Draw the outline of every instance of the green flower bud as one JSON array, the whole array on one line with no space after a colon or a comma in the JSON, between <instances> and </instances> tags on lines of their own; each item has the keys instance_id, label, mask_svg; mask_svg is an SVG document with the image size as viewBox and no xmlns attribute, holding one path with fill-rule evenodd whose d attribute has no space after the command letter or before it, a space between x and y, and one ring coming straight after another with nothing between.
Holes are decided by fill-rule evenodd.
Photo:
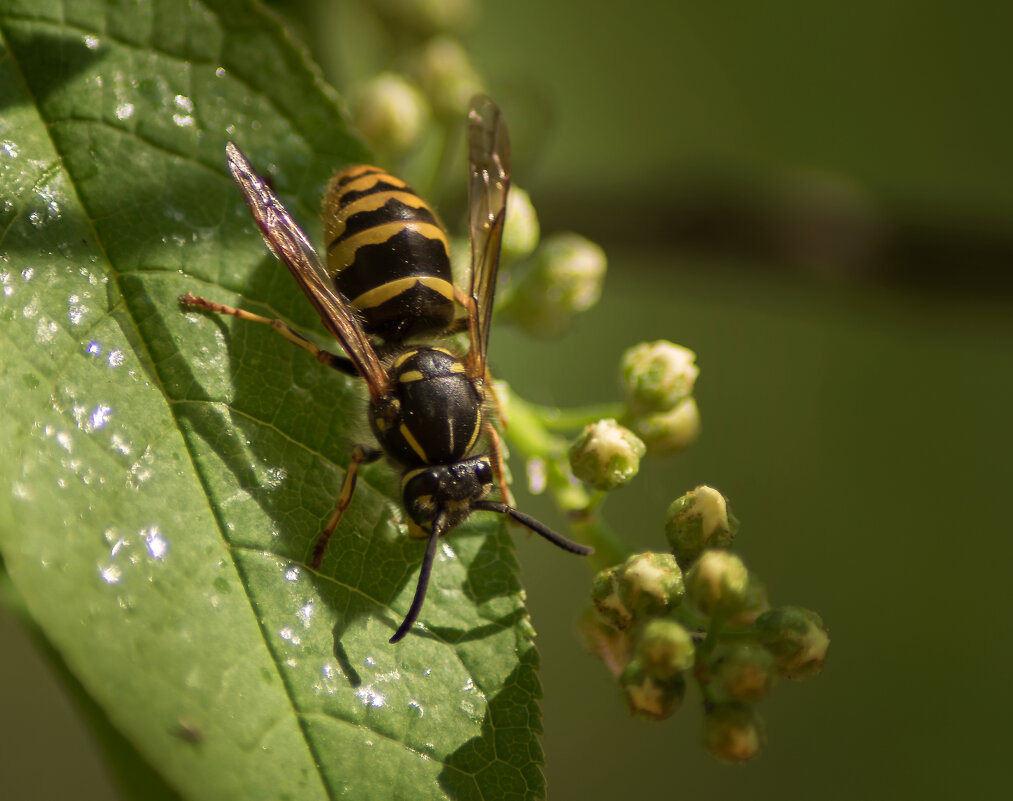
<instances>
[{"instance_id":1,"label":"green flower bud","mask_svg":"<svg viewBox=\"0 0 1013 801\"><path fill-rule=\"evenodd\" d=\"M739 702L727 702L714 705L707 710L704 722L704 734L705 746L710 753L723 761L733 763L743 763L757 756L765 741L762 722L752 706Z\"/></svg>"},{"instance_id":2,"label":"green flower bud","mask_svg":"<svg viewBox=\"0 0 1013 801\"><path fill-rule=\"evenodd\" d=\"M605 569L596 574L592 582L591 597L592 602L598 612L604 620L617 629L624 630L632 624L632 612L620 596L618 582L618 568L613 567Z\"/></svg>"},{"instance_id":3,"label":"green flower bud","mask_svg":"<svg viewBox=\"0 0 1013 801\"><path fill-rule=\"evenodd\" d=\"M701 427L699 409L694 398L688 397L673 409L669 411L633 418L631 427L645 444L649 453L657 456L674 454L683 451L695 442L699 435Z\"/></svg>"},{"instance_id":4,"label":"green flower bud","mask_svg":"<svg viewBox=\"0 0 1013 801\"><path fill-rule=\"evenodd\" d=\"M709 667L709 682L722 696L731 700L754 703L766 697L772 688L775 678L774 659L770 652L764 648L754 645L732 645Z\"/></svg>"},{"instance_id":5,"label":"green flower bud","mask_svg":"<svg viewBox=\"0 0 1013 801\"><path fill-rule=\"evenodd\" d=\"M746 595L743 603L738 610L732 613L726 618L726 622L734 626L747 626L753 624L760 615L769 610L770 606L765 588L760 581L750 574Z\"/></svg>"},{"instance_id":6,"label":"green flower bud","mask_svg":"<svg viewBox=\"0 0 1013 801\"><path fill-rule=\"evenodd\" d=\"M773 655L778 674L785 677L797 679L819 674L822 670L829 644L828 631L819 615L813 611L793 606L783 606L768 611L759 616L755 622L755 627L762 645Z\"/></svg>"},{"instance_id":7,"label":"green flower bud","mask_svg":"<svg viewBox=\"0 0 1013 801\"><path fill-rule=\"evenodd\" d=\"M767 608L765 595L759 583L752 578L741 559L736 555L724 550L705 550L686 574L686 591L690 600L699 611L709 617L720 616L724 621L733 625L747 625L752 622Z\"/></svg>"},{"instance_id":8,"label":"green flower bud","mask_svg":"<svg viewBox=\"0 0 1013 801\"><path fill-rule=\"evenodd\" d=\"M588 309L598 301L606 269L606 256L599 246L579 235L568 233L555 235L544 241L534 255L534 264L521 277L508 303L501 308L500 313L533 336L546 337L557 335L567 328L574 314Z\"/></svg>"},{"instance_id":9,"label":"green flower bud","mask_svg":"<svg viewBox=\"0 0 1013 801\"><path fill-rule=\"evenodd\" d=\"M618 579L620 593L637 621L665 615L680 604L685 591L682 572L672 554L645 552L630 557L622 567Z\"/></svg>"},{"instance_id":10,"label":"green flower bud","mask_svg":"<svg viewBox=\"0 0 1013 801\"><path fill-rule=\"evenodd\" d=\"M391 26L412 31L421 36L429 36L437 33L458 31L463 29L474 20L476 13L474 0L373 0L373 6L380 17Z\"/></svg>"},{"instance_id":11,"label":"green flower bud","mask_svg":"<svg viewBox=\"0 0 1013 801\"><path fill-rule=\"evenodd\" d=\"M636 655L645 672L651 677L660 681L667 681L676 675L693 667L695 658L695 650L690 633L679 623L673 620L659 618L649 622L640 634L636 648Z\"/></svg>"},{"instance_id":12,"label":"green flower bud","mask_svg":"<svg viewBox=\"0 0 1013 801\"><path fill-rule=\"evenodd\" d=\"M615 679L619 678L629 661L631 649L630 638L626 632L617 630L592 609L588 609L578 622L578 630L587 650L601 659L612 674Z\"/></svg>"},{"instance_id":13,"label":"green flower bud","mask_svg":"<svg viewBox=\"0 0 1013 801\"><path fill-rule=\"evenodd\" d=\"M425 99L419 91L402 76L392 73L382 73L368 81L359 92L353 107L353 116L357 130L376 150L397 154L405 152L417 143L429 120L429 109Z\"/></svg>"},{"instance_id":14,"label":"green flower bud","mask_svg":"<svg viewBox=\"0 0 1013 801\"><path fill-rule=\"evenodd\" d=\"M592 587L592 601L604 619L619 629L627 629L636 622L666 615L680 603L684 592L682 571L671 554L646 552L632 555L623 565L601 571L595 578Z\"/></svg>"},{"instance_id":15,"label":"green flower bud","mask_svg":"<svg viewBox=\"0 0 1013 801\"><path fill-rule=\"evenodd\" d=\"M681 702L685 694L686 684L682 673L677 673L670 679L663 681L657 679L648 674L638 660L634 659L625 668L620 678L620 683L625 693L628 704L632 714L638 714L657 720L669 718Z\"/></svg>"},{"instance_id":16,"label":"green flower bud","mask_svg":"<svg viewBox=\"0 0 1013 801\"><path fill-rule=\"evenodd\" d=\"M447 37L436 37L425 45L415 64L415 74L418 81L434 110L441 115L458 116L466 114L473 96L483 91L481 80L472 65L464 48L456 41Z\"/></svg>"},{"instance_id":17,"label":"green flower bud","mask_svg":"<svg viewBox=\"0 0 1013 801\"><path fill-rule=\"evenodd\" d=\"M699 486L675 500L667 511L665 528L668 541L681 565L687 567L707 548L730 548L739 527L739 522L732 513L726 497L711 486Z\"/></svg>"},{"instance_id":18,"label":"green flower bud","mask_svg":"<svg viewBox=\"0 0 1013 801\"><path fill-rule=\"evenodd\" d=\"M639 344L625 351L621 360L621 379L632 414L643 414L670 411L692 394L699 370L695 364L695 352L662 339L656 342Z\"/></svg>"},{"instance_id":19,"label":"green flower bud","mask_svg":"<svg viewBox=\"0 0 1013 801\"><path fill-rule=\"evenodd\" d=\"M511 262L530 255L538 244L540 229L537 215L528 193L519 187L512 185L508 196L501 250L501 260Z\"/></svg>"},{"instance_id":20,"label":"green flower bud","mask_svg":"<svg viewBox=\"0 0 1013 801\"><path fill-rule=\"evenodd\" d=\"M645 445L631 432L614 421L610 419L587 425L569 448L570 465L576 477L595 489L606 491L625 486L639 471L640 458L645 454Z\"/></svg>"}]
</instances>

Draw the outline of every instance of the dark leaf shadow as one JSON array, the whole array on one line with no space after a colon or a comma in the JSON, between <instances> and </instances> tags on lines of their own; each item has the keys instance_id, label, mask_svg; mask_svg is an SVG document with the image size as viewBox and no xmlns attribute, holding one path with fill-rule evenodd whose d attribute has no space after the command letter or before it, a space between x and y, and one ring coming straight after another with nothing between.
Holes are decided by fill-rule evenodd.
<instances>
[{"instance_id":1,"label":"dark leaf shadow","mask_svg":"<svg viewBox=\"0 0 1013 801\"><path fill-rule=\"evenodd\" d=\"M496 799L526 801L536 798L544 798L545 784L541 769L544 759L537 737L540 732L535 701L541 694L535 670L537 657L530 648L528 660L522 660L504 683L502 690L489 700L480 735L468 741L448 757L438 779L443 792L456 801L487 801L489 788L496 788Z\"/></svg>"},{"instance_id":2,"label":"dark leaf shadow","mask_svg":"<svg viewBox=\"0 0 1013 801\"><path fill-rule=\"evenodd\" d=\"M18 59L18 67L37 105L44 109L53 95L79 75L90 70L108 54L97 39L93 48L83 36L74 38L39 30L38 24L20 23L15 21L6 26L4 32L5 39ZM11 94L0 92L0 110L6 109L13 98Z\"/></svg>"}]
</instances>

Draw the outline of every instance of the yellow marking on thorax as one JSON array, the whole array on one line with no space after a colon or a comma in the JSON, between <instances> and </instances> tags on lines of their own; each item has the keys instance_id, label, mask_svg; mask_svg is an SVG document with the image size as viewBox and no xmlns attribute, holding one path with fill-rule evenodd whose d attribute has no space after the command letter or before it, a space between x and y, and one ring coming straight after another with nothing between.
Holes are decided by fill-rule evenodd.
<instances>
[{"instance_id":1,"label":"yellow marking on thorax","mask_svg":"<svg viewBox=\"0 0 1013 801\"><path fill-rule=\"evenodd\" d=\"M409 383L419 381L424 379L424 376L422 372L417 370L403 372L398 378L399 383Z\"/></svg>"},{"instance_id":2,"label":"yellow marking on thorax","mask_svg":"<svg viewBox=\"0 0 1013 801\"><path fill-rule=\"evenodd\" d=\"M379 306L419 284L427 287L452 301L454 296L452 284L441 278L434 276L411 276L390 281L363 293L351 301L351 305L361 311Z\"/></svg>"},{"instance_id":3,"label":"yellow marking on thorax","mask_svg":"<svg viewBox=\"0 0 1013 801\"><path fill-rule=\"evenodd\" d=\"M399 367L407 360L419 352L419 348L415 348L404 353L397 357L390 368L395 369Z\"/></svg>"},{"instance_id":4,"label":"yellow marking on thorax","mask_svg":"<svg viewBox=\"0 0 1013 801\"><path fill-rule=\"evenodd\" d=\"M419 457L423 462L428 463L428 458L421 446L411 433L407 425L403 423L399 426L399 431L403 437L408 443L411 448Z\"/></svg>"},{"instance_id":5,"label":"yellow marking on thorax","mask_svg":"<svg viewBox=\"0 0 1013 801\"><path fill-rule=\"evenodd\" d=\"M474 429L470 439L464 451L466 455L471 452L476 443L482 427L482 408L480 404L476 408L476 419Z\"/></svg>"},{"instance_id":6,"label":"yellow marking on thorax","mask_svg":"<svg viewBox=\"0 0 1013 801\"><path fill-rule=\"evenodd\" d=\"M338 243L332 243L333 249L328 254L328 265L333 273L338 273L353 263L356 251L362 246L382 244L403 231L413 231L428 239L440 241L447 251L448 247L445 232L438 226L430 223L418 222L397 221L379 225L357 233Z\"/></svg>"}]
</instances>

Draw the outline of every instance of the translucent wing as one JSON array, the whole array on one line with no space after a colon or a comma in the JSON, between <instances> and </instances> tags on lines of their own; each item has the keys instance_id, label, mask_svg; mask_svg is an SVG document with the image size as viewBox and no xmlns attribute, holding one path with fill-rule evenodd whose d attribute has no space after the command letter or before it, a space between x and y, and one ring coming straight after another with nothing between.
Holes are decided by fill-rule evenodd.
<instances>
[{"instance_id":1,"label":"translucent wing","mask_svg":"<svg viewBox=\"0 0 1013 801\"><path fill-rule=\"evenodd\" d=\"M468 133L470 173L469 190L469 222L471 249L471 278L469 328L471 347L468 357L468 371L472 378L481 379L485 377L487 348L495 291L506 204L510 181L510 158L508 133L500 110L490 98L481 95L473 98L469 112Z\"/></svg>"},{"instance_id":2,"label":"translucent wing","mask_svg":"<svg viewBox=\"0 0 1013 801\"><path fill-rule=\"evenodd\" d=\"M360 374L365 380L373 398L384 394L388 381L387 374L354 312L334 289L330 277L309 240L268 185L254 172L248 160L234 144L228 142L226 149L229 168L242 193L269 248L288 268L320 315L325 325L340 343Z\"/></svg>"}]
</instances>

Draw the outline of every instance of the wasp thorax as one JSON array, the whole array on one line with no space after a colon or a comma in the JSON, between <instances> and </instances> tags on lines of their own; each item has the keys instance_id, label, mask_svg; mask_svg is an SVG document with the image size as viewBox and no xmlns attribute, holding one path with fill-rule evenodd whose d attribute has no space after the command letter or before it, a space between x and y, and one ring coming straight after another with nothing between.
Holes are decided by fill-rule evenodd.
<instances>
[{"instance_id":1,"label":"wasp thorax","mask_svg":"<svg viewBox=\"0 0 1013 801\"><path fill-rule=\"evenodd\" d=\"M442 510L448 517L448 529L463 521L469 514L474 503L486 497L491 490L493 483L493 472L487 456L480 456L450 464L434 465L409 471L402 477L402 494L404 506L412 520L422 526L432 521L438 511Z\"/></svg>"},{"instance_id":2,"label":"wasp thorax","mask_svg":"<svg viewBox=\"0 0 1013 801\"><path fill-rule=\"evenodd\" d=\"M467 376L463 362L447 350L441 348L422 347L410 349L396 358L389 368L390 388L388 395L373 404L370 418L373 430L384 451L394 460L407 466L461 462L473 448L482 425L482 399L473 381Z\"/></svg>"}]
</instances>

